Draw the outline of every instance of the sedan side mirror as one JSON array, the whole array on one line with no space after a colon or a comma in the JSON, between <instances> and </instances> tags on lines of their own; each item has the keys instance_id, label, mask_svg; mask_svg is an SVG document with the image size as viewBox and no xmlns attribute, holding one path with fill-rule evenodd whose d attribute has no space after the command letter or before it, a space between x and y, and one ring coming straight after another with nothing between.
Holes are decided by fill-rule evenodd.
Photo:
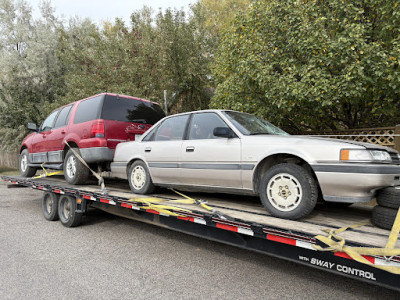
<instances>
[{"instance_id":1,"label":"sedan side mirror","mask_svg":"<svg viewBox=\"0 0 400 300\"><path fill-rule=\"evenodd\" d=\"M34 123L29 122L28 124L27 122L27 128L32 131L37 132L38 132L38 129L36 124Z\"/></svg>"},{"instance_id":2,"label":"sedan side mirror","mask_svg":"<svg viewBox=\"0 0 400 300\"><path fill-rule=\"evenodd\" d=\"M227 127L215 127L213 131L214 136L226 138L232 138L236 137L236 136L232 129L231 129Z\"/></svg>"}]
</instances>

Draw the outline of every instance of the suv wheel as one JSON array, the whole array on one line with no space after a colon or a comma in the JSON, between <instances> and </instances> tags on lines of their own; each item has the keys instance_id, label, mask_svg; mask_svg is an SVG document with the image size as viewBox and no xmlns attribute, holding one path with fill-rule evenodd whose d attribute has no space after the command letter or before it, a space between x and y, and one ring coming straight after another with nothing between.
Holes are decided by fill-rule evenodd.
<instances>
[{"instance_id":1,"label":"suv wheel","mask_svg":"<svg viewBox=\"0 0 400 300\"><path fill-rule=\"evenodd\" d=\"M137 194L146 194L151 193L153 192L155 188L146 165L143 161L137 161L133 163L128 172L128 179L130 187L133 192Z\"/></svg>"},{"instance_id":2,"label":"suv wheel","mask_svg":"<svg viewBox=\"0 0 400 300\"><path fill-rule=\"evenodd\" d=\"M261 201L269 213L274 216L287 219L299 219L309 214L314 208L317 202L318 195L318 191L316 183L312 176L301 166L293 164L283 163L271 167L264 175L260 184L259 193Z\"/></svg>"},{"instance_id":3,"label":"suv wheel","mask_svg":"<svg viewBox=\"0 0 400 300\"><path fill-rule=\"evenodd\" d=\"M35 175L37 170L36 168L29 167L29 151L26 149L24 149L21 153L19 157L19 168L21 176L26 177L31 177Z\"/></svg>"},{"instance_id":4,"label":"suv wheel","mask_svg":"<svg viewBox=\"0 0 400 300\"><path fill-rule=\"evenodd\" d=\"M89 170L76 156L71 150L67 152L67 153L64 160L64 176L67 182L74 185L83 184L85 184L89 175ZM75 152L80 155L80 152L78 148L74 148Z\"/></svg>"}]
</instances>

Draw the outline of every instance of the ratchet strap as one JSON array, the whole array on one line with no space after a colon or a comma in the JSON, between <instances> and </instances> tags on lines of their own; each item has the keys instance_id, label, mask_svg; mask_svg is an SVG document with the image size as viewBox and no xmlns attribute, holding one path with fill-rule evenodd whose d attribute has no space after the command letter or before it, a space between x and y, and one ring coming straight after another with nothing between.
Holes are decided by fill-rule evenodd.
<instances>
[{"instance_id":1,"label":"ratchet strap","mask_svg":"<svg viewBox=\"0 0 400 300\"><path fill-rule=\"evenodd\" d=\"M43 165L45 165L43 164L45 163L41 164L42 170L43 168L44 173L41 174L37 176L31 177L34 179L43 178L51 176L56 175L63 173L62 169L61 171L49 172L45 169Z\"/></svg>"},{"instance_id":2,"label":"ratchet strap","mask_svg":"<svg viewBox=\"0 0 400 300\"><path fill-rule=\"evenodd\" d=\"M400 255L400 249L396 249L394 248L397 241L400 229L400 207L396 217L385 247L384 248L364 247L351 247L345 245L345 239L337 235L348 229L352 229L369 224L370 222L368 221L334 230L326 229L322 231L328 233L328 236L319 235L314 238L326 245L326 247L322 247L318 245L312 245L317 250L322 251L343 252L345 253L358 262L396 274L400 274L400 266L390 266L376 265L366 259L363 255L382 256L386 258Z\"/></svg>"},{"instance_id":3,"label":"ratchet strap","mask_svg":"<svg viewBox=\"0 0 400 300\"><path fill-rule=\"evenodd\" d=\"M232 219L232 218L207 205L207 202L199 200L194 199L177 191L173 189L169 189L177 194L183 197L183 199L170 200L152 197L153 198L140 198L130 199L129 201L141 202L147 205L138 207L146 209L151 209L166 215L175 216L182 216L178 213L172 212L171 210L182 212L187 212L191 213L191 211L186 209L174 206L167 204L189 204L187 205L193 204L198 205L207 210L211 212L217 216L221 219L226 220ZM160 203L165 203L168 205L158 204Z\"/></svg>"},{"instance_id":4,"label":"ratchet strap","mask_svg":"<svg viewBox=\"0 0 400 300\"><path fill-rule=\"evenodd\" d=\"M90 168L88 164L86 162L77 151L75 151L73 147L72 148L66 140L65 143L70 149L75 156L83 165L89 169L94 176L98 179L98 183L101 187L101 191L103 195L106 194L107 194L107 189L106 191L104 180L102 176Z\"/></svg>"}]
</instances>

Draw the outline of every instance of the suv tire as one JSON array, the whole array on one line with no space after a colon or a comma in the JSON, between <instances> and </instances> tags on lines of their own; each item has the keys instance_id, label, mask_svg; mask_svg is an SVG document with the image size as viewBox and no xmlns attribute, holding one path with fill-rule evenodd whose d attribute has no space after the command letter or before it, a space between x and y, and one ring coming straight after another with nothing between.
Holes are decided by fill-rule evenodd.
<instances>
[{"instance_id":1,"label":"suv tire","mask_svg":"<svg viewBox=\"0 0 400 300\"><path fill-rule=\"evenodd\" d=\"M37 169L32 167L30 167L28 166L29 162L29 153L28 149L24 149L21 153L19 157L19 170L22 177L33 177L36 173Z\"/></svg>"},{"instance_id":2,"label":"suv tire","mask_svg":"<svg viewBox=\"0 0 400 300\"><path fill-rule=\"evenodd\" d=\"M72 150L71 150L67 152L67 153L64 160L64 164L63 168L64 172L64 176L67 182L74 185L83 184L85 184L89 175L89 170L75 155ZM74 151L80 156L80 152L78 148L73 148Z\"/></svg>"}]
</instances>

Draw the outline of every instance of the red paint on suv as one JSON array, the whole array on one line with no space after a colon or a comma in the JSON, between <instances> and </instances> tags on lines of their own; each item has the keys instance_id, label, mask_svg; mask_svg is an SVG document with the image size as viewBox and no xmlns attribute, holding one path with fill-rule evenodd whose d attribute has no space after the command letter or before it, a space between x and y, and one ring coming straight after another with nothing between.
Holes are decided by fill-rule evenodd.
<instances>
[{"instance_id":1,"label":"red paint on suv","mask_svg":"<svg viewBox=\"0 0 400 300\"><path fill-rule=\"evenodd\" d=\"M21 176L32 177L44 162L47 168L63 170L66 179L69 183L76 184L84 183L89 173L88 169L83 165L70 149L71 146L91 166L102 166L102 170L109 170L109 165L113 158L116 145L121 142L135 140L136 136L142 134L165 115L158 104L147 100L128 96L106 93L102 93L64 106L52 112L38 129L34 123L27 124L29 129L35 131L23 140L20 150L20 159L19 163Z\"/></svg>"}]
</instances>

